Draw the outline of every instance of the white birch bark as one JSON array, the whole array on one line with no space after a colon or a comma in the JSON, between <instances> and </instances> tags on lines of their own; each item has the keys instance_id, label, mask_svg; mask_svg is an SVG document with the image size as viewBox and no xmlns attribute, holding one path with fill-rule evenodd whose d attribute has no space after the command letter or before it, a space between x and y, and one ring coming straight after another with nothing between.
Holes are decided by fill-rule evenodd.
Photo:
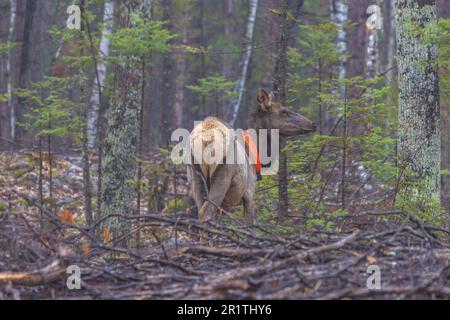
<instances>
[{"instance_id":1,"label":"white birch bark","mask_svg":"<svg viewBox=\"0 0 450 320\"><path fill-rule=\"evenodd\" d=\"M99 47L100 49L100 56L103 57L99 59L97 67L99 88L98 85L94 86L90 101L90 109L88 119L88 147L93 147L94 146L97 133L98 112L100 107L100 99L101 91L104 85L106 74L106 66L104 57L108 57L109 53L109 48L110 42L108 37L112 32L112 23L114 11L115 0L106 0L104 9L103 22L104 25Z\"/></svg>"},{"instance_id":2,"label":"white birch bark","mask_svg":"<svg viewBox=\"0 0 450 320\"><path fill-rule=\"evenodd\" d=\"M250 59L252 52L252 46L254 29L256 17L257 8L258 4L258 0L250 0L250 10L248 18L245 39L246 43L243 54L241 63L242 69L240 77L237 82L234 90L235 96L232 101L231 106L231 116L229 119L229 124L234 125L238 114L242 99L243 93L245 89L245 83L247 75L248 67Z\"/></svg>"},{"instance_id":3,"label":"white birch bark","mask_svg":"<svg viewBox=\"0 0 450 320\"><path fill-rule=\"evenodd\" d=\"M367 49L366 62L366 78L371 79L372 79L376 76L378 64L378 30L374 29L370 30L369 28L368 35Z\"/></svg>"},{"instance_id":4,"label":"white birch bark","mask_svg":"<svg viewBox=\"0 0 450 320\"><path fill-rule=\"evenodd\" d=\"M345 65L346 59L345 55L347 51L347 33L343 25L347 22L348 16L348 5L346 0L331 0L330 5L330 17L332 21L336 24L338 28L338 32L336 40L336 44L337 50L341 55L341 60L338 69L338 78L341 79L345 78L346 74L346 70ZM340 92L341 96L343 96L343 88Z\"/></svg>"}]
</instances>

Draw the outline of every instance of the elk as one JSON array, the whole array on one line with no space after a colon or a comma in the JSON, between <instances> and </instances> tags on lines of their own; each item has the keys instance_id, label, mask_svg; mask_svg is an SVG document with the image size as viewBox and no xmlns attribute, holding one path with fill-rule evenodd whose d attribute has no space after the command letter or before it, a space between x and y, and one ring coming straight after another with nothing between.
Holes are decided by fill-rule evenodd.
<instances>
[{"instance_id":1,"label":"elk","mask_svg":"<svg viewBox=\"0 0 450 320\"><path fill-rule=\"evenodd\" d=\"M237 143L236 153L240 152L245 155L245 161L229 164L224 161L208 162L203 159L197 159L194 150L197 145L203 149L208 147L219 157L226 155L227 142L230 146L236 137L229 125L216 117L207 117L191 131L189 138L191 146L191 156L193 161L188 165L188 178L190 190L190 195L195 201L198 211L198 218L203 221L215 218L219 208L228 211L242 201L244 206L244 215L246 223L253 223L255 215L254 195L256 186L257 176L254 163L250 161L250 156L244 145ZM310 133L316 131L316 126L312 121L282 105L263 89L259 89L256 99L257 104L250 116L250 127L258 132L262 129L278 129L280 137L287 137ZM222 134L223 139L217 139L218 135L213 132Z\"/></svg>"}]
</instances>

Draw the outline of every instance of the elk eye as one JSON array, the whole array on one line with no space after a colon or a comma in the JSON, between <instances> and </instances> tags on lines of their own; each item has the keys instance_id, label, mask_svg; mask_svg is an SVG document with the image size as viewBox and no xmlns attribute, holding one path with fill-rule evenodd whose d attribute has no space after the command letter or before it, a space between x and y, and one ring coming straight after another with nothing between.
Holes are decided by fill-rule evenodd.
<instances>
[{"instance_id":1,"label":"elk eye","mask_svg":"<svg viewBox=\"0 0 450 320\"><path fill-rule=\"evenodd\" d=\"M286 116L290 113L286 110L282 110L281 113L283 116Z\"/></svg>"}]
</instances>

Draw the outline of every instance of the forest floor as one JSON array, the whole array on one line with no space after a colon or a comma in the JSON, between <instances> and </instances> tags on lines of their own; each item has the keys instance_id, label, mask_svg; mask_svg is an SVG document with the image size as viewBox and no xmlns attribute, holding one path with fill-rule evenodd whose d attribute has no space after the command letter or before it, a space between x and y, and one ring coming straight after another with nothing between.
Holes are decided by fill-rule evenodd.
<instances>
[{"instance_id":1,"label":"forest floor","mask_svg":"<svg viewBox=\"0 0 450 320\"><path fill-rule=\"evenodd\" d=\"M296 234L278 231L272 223L258 221L255 225L247 226L224 212L226 223L212 222L201 224L187 213L149 213L131 217L133 228L130 236L131 249L126 249L100 236L95 236L97 223L90 228L84 227L82 213L82 173L78 157L56 157L53 162L53 206L46 203L41 207L38 200L38 174L35 154L31 152L0 153L0 299L255 299L365 299L369 298L390 299L450 299L450 232L446 229L427 225L403 211L370 211L354 213L337 217L333 231L311 230ZM81 268L81 289L69 289L67 267L75 265ZM49 196L49 187L46 179L43 183L44 195ZM374 270L380 274L380 287L374 281ZM47 175L48 165L47 160L42 171Z\"/></svg>"}]
</instances>

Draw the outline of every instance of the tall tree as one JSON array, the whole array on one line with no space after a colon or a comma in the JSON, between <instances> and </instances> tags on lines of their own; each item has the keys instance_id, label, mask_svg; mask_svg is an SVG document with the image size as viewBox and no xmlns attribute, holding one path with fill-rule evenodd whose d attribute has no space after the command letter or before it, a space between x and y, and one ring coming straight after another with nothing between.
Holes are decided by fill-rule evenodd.
<instances>
[{"instance_id":1,"label":"tall tree","mask_svg":"<svg viewBox=\"0 0 450 320\"><path fill-rule=\"evenodd\" d=\"M347 29L345 28L348 18L348 6L347 1L343 0L330 0L330 20L336 24L338 30L337 35L335 41L337 50L340 55L340 60L337 69L337 75L338 79L343 79L346 77L346 73L347 49L348 49L347 42ZM325 132L330 132L334 124L333 114L329 112L324 112L322 124L320 129ZM340 99L344 99L344 95L345 89L342 84L339 88L339 93Z\"/></svg>"},{"instance_id":2,"label":"tall tree","mask_svg":"<svg viewBox=\"0 0 450 320\"><path fill-rule=\"evenodd\" d=\"M232 20L233 16L234 0L224 0L224 41L225 45L231 41L232 31L234 31ZM232 60L230 55L225 54L223 57L223 73L224 77L228 79L231 74L231 64Z\"/></svg>"},{"instance_id":3,"label":"tall tree","mask_svg":"<svg viewBox=\"0 0 450 320\"><path fill-rule=\"evenodd\" d=\"M160 145L167 146L169 142L171 130L171 124L170 120L172 115L173 105L173 61L171 51L164 54L162 65L162 89L160 109L160 113L162 118L160 130L161 135L160 138ZM167 21L167 25L169 29L174 29L171 21L173 12L173 7L172 0L165 0L162 4L163 16L163 20Z\"/></svg>"},{"instance_id":4,"label":"tall tree","mask_svg":"<svg viewBox=\"0 0 450 320\"><path fill-rule=\"evenodd\" d=\"M287 76L287 65L288 29L288 7L287 0L281 0L281 10L280 33L278 45L278 54L275 67L273 86L273 90L275 97L279 99L282 105L286 105L287 87L286 88ZM286 153L283 149L285 145L285 140L280 136L279 169L279 184L278 191L279 203L278 214L281 219L285 218L288 213L288 185L287 178L288 174L287 167L287 157Z\"/></svg>"},{"instance_id":5,"label":"tall tree","mask_svg":"<svg viewBox=\"0 0 450 320\"><path fill-rule=\"evenodd\" d=\"M439 98L439 87L436 61L437 47L425 38L427 33L422 30L436 23L436 0L425 1L419 0L396 0L397 45L398 49L397 58L398 67L399 101L398 154L400 166L404 171L410 171L416 176L414 181L421 184L421 190L417 190L416 184L408 188L401 188L400 195L409 199L414 195L423 194L430 196L439 202L440 186L440 121Z\"/></svg>"},{"instance_id":6,"label":"tall tree","mask_svg":"<svg viewBox=\"0 0 450 320\"><path fill-rule=\"evenodd\" d=\"M8 28L3 27L3 29L7 31L3 37L2 42L7 43L11 46L2 60L1 66L2 72L2 82L4 87L3 89L7 96L6 101L1 105L0 112L0 136L8 140L14 140L15 134L15 124L16 120L13 102L13 91L12 93L14 82L14 51L13 44L15 36L16 18L16 14L17 4L16 0L11 0L4 3L2 10L5 14L5 17L2 17L7 24ZM8 19L6 19L6 14L8 14Z\"/></svg>"},{"instance_id":7,"label":"tall tree","mask_svg":"<svg viewBox=\"0 0 450 320\"><path fill-rule=\"evenodd\" d=\"M172 127L174 128L178 128L182 127L184 110L183 109L185 102L185 84L187 63L186 62L186 52L182 46L187 45L188 41L189 12L190 3L182 1L178 4L181 6L180 10L179 17L175 23L177 30L180 35L179 49L176 53L175 60L175 92L173 108Z\"/></svg>"},{"instance_id":8,"label":"tall tree","mask_svg":"<svg viewBox=\"0 0 450 320\"><path fill-rule=\"evenodd\" d=\"M248 68L252 52L252 46L254 29L258 4L258 0L250 0L250 5L247 23L245 36L244 41L245 44L242 56L241 64L241 73L234 90L235 96L232 101L230 111L229 121L231 125L234 125L238 114L242 99L243 94L245 89L245 84L247 76Z\"/></svg>"},{"instance_id":9,"label":"tall tree","mask_svg":"<svg viewBox=\"0 0 450 320\"><path fill-rule=\"evenodd\" d=\"M121 49L121 58L125 58L123 62L114 64L114 92L111 98L108 126L104 142L103 155L101 164L103 175L102 181L100 218L110 215L132 215L135 211L135 198L136 192L133 180L137 166L136 162L138 139L139 107L140 97L139 90L141 86L141 74L139 68L135 68L127 61L132 61L132 57L124 54ZM103 238L117 239L122 235L130 231L131 227L130 221L121 217L113 216L105 221L103 225ZM131 27L131 15L134 5L122 3L119 27L126 28Z\"/></svg>"},{"instance_id":10,"label":"tall tree","mask_svg":"<svg viewBox=\"0 0 450 320\"><path fill-rule=\"evenodd\" d=\"M449 151L450 143L449 134L450 126L449 122L450 108L449 104L450 96L446 99L440 99L441 109L441 170L450 170L449 161L450 154ZM437 3L438 17L445 19L450 19L450 2L445 0L438 0ZM449 177L443 174L441 178L442 187L441 187L442 191L447 190L447 192L442 192L442 197L445 203L450 207L450 192L448 191L450 188L450 181ZM442 69L440 77L449 77L449 67L446 68L440 68ZM445 91L442 93L441 91L441 96L445 96Z\"/></svg>"},{"instance_id":11,"label":"tall tree","mask_svg":"<svg viewBox=\"0 0 450 320\"><path fill-rule=\"evenodd\" d=\"M9 123L9 137L13 140L15 139L16 117L15 111L13 91L13 87L15 82L14 77L15 72L14 70L15 62L15 58L13 55L13 50L10 48L8 56L7 68L9 76L7 87L8 99ZM17 0L10 0L10 24L8 40L9 44L13 42L15 37L17 10Z\"/></svg>"}]
</instances>

